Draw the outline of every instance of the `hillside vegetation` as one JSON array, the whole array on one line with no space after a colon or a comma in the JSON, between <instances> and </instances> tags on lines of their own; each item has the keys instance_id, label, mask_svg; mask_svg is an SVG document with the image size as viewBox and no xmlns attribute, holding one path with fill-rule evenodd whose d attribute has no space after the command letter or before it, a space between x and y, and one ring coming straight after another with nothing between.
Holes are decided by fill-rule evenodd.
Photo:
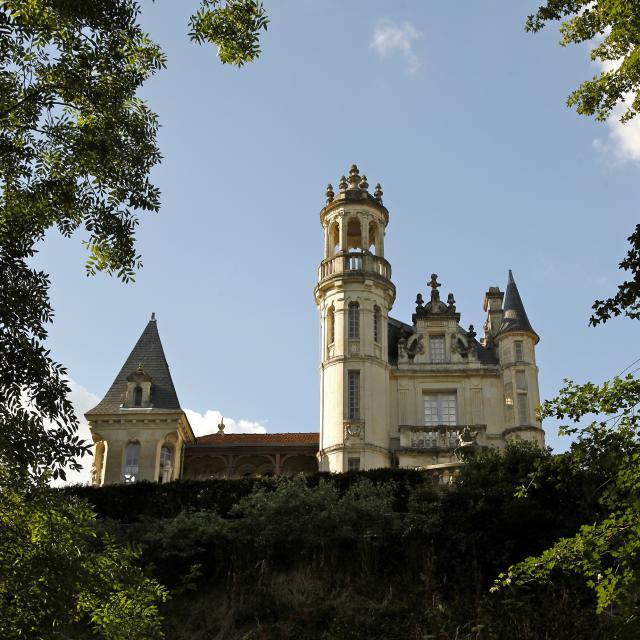
<instances>
[{"instance_id":1,"label":"hillside vegetation","mask_svg":"<svg viewBox=\"0 0 640 640\"><path fill-rule=\"evenodd\" d=\"M509 447L505 453L489 452L466 464L458 484L445 488L434 486L428 474L419 471L385 470L344 474L234 480L183 481L162 485L144 483L98 489L77 487L65 490L90 501L98 515L99 538L133 546L140 550L142 566L172 593L162 610L167 637L177 640L246 640L307 639L311 640L542 639L626 637L613 609L596 615L593 596L578 576L559 572L547 585L512 586L489 592L497 577L513 564L545 550L560 538L575 534L581 524L600 518L599 492L605 475L595 465L577 470L566 456L555 456L523 444Z\"/></svg>"}]
</instances>

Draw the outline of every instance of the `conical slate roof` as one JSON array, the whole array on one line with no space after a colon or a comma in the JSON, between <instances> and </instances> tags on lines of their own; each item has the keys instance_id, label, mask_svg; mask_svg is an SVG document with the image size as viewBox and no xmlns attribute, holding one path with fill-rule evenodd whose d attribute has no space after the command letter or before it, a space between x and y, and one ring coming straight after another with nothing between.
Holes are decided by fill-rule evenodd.
<instances>
[{"instance_id":1,"label":"conical slate roof","mask_svg":"<svg viewBox=\"0 0 640 640\"><path fill-rule=\"evenodd\" d=\"M158 331L154 313L152 317L111 386L102 400L98 405L89 411L86 415L109 414L121 411L127 388L127 379L138 370L139 365L143 365L144 373L151 377L152 387L151 408L144 411L180 411L181 407L175 390Z\"/></svg>"},{"instance_id":2,"label":"conical slate roof","mask_svg":"<svg viewBox=\"0 0 640 640\"><path fill-rule=\"evenodd\" d=\"M534 335L537 344L539 337L533 329L529 321L511 270L509 270L508 281L505 294L503 309L504 313L503 320L497 335L513 332L528 332Z\"/></svg>"}]
</instances>

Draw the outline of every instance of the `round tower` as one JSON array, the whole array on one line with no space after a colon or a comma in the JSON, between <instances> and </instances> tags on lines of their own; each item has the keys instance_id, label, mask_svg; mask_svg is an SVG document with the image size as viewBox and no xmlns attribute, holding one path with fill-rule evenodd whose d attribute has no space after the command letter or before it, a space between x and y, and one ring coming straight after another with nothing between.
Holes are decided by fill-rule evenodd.
<instances>
[{"instance_id":1,"label":"round tower","mask_svg":"<svg viewBox=\"0 0 640 640\"><path fill-rule=\"evenodd\" d=\"M511 270L509 270L508 281L498 330L495 336L495 341L501 364L505 401L505 429L503 433L505 441L526 440L537 443L541 448L545 444L542 426L537 414L540 401L538 383L538 370L535 357L535 347L540 338L533 329L528 318Z\"/></svg>"},{"instance_id":2,"label":"round tower","mask_svg":"<svg viewBox=\"0 0 640 640\"><path fill-rule=\"evenodd\" d=\"M318 283L313 291L321 319L321 395L319 465L322 471L338 472L392 466L389 448L389 408L388 316L395 299L395 288L391 280L391 266L384 256L384 237L390 214L382 202L383 193L378 183L372 196L366 177L353 164L348 177L341 177L338 193L329 184L326 191L326 204L319 214L324 234L324 257L318 269Z\"/></svg>"}]
</instances>

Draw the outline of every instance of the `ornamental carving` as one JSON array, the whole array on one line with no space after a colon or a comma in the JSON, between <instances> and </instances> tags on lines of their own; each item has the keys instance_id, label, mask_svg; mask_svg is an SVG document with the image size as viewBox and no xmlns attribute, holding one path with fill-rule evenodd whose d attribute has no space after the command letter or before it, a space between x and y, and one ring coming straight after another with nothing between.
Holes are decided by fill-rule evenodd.
<instances>
[{"instance_id":1,"label":"ornamental carving","mask_svg":"<svg viewBox=\"0 0 640 640\"><path fill-rule=\"evenodd\" d=\"M352 420L343 422L344 428L344 440L364 440L365 425L364 421L357 421Z\"/></svg>"}]
</instances>

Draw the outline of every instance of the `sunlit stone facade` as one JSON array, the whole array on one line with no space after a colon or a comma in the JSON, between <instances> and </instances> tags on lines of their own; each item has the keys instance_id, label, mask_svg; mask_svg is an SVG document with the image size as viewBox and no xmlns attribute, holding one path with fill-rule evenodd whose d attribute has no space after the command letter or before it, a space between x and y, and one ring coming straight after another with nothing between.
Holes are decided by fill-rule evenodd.
<instances>
[{"instance_id":1,"label":"sunlit stone facade","mask_svg":"<svg viewBox=\"0 0 640 640\"><path fill-rule=\"evenodd\" d=\"M319 267L315 298L320 315L322 336L319 469L336 472L394 466L428 468L448 480L465 457L486 446L502 447L508 440L525 439L544 445L544 433L536 415L539 399L535 346L539 339L530 324L510 271L505 295L498 287L489 287L484 300L486 319L483 335L479 337L473 327L462 328L453 293L442 299L437 274L431 274L426 295L418 294L411 325L389 317L397 294L383 247L389 213L383 203L380 184L371 195L367 181L354 164L348 176L341 179L337 195L330 184L327 189L327 201L319 216L324 235L324 256Z\"/></svg>"}]
</instances>

